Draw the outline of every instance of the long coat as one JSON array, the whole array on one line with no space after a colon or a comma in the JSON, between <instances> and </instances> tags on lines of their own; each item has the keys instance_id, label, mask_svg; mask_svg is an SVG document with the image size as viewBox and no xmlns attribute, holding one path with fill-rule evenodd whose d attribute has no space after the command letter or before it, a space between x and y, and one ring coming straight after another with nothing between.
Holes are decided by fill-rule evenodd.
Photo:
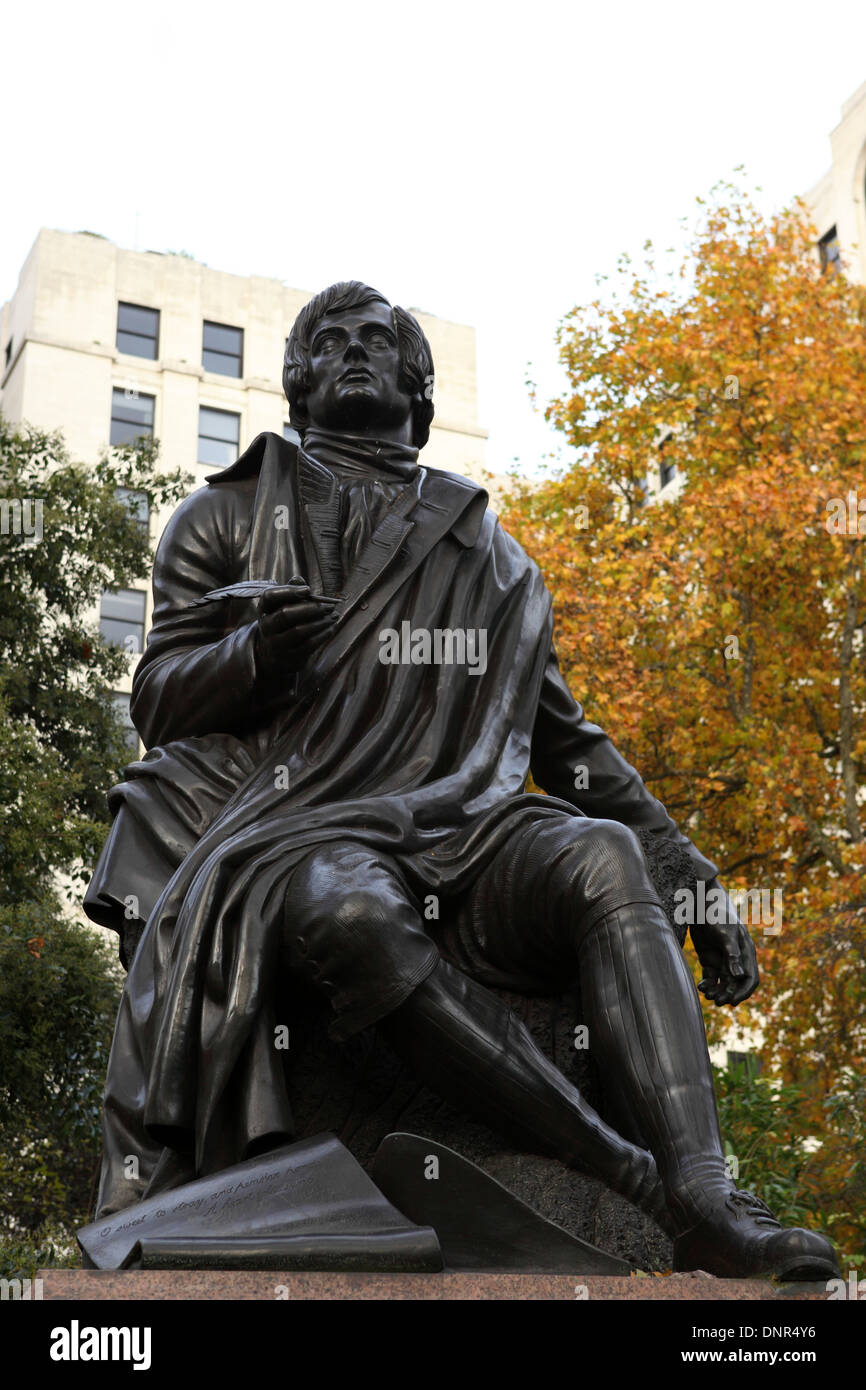
<instances>
[{"instance_id":1,"label":"long coat","mask_svg":"<svg viewBox=\"0 0 866 1390\"><path fill-rule=\"evenodd\" d=\"M262 681L256 669L253 639L256 610L246 601L195 602L209 591L246 580L287 581L309 573L299 512L296 449L275 434L260 435L234 466L213 476L175 512L160 541L153 574L154 612L147 648L134 676L131 712L148 751L109 796L116 818L84 903L92 919L120 930L129 919L145 924L123 993L107 1077L101 1213L173 1183L181 1155L186 1174L217 1171L269 1141L293 1136L281 1055L274 1047L275 979L289 877L302 856L326 841L350 837L398 859L429 892L449 897L471 884L519 819L564 812L617 820L685 847L698 878L711 879L717 870L686 838L599 727L587 721L561 677L552 643L552 603L537 567L494 518L483 490L457 475L420 468L409 503L389 510L349 575L334 629L299 679ZM383 663L381 633L410 629L476 629L487 634L487 666ZM139 1157L139 1183L129 1183L123 1164L130 1153ZM523 793L529 770L548 797ZM574 791L577 766L587 768L587 788ZM335 516L315 517L323 533L334 532Z\"/></svg>"}]
</instances>

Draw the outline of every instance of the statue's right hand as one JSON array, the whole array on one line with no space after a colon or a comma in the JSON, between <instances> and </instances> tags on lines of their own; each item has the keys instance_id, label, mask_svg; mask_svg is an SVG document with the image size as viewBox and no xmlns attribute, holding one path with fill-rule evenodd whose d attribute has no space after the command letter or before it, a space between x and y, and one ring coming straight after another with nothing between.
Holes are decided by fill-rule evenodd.
<instances>
[{"instance_id":1,"label":"statue's right hand","mask_svg":"<svg viewBox=\"0 0 866 1390\"><path fill-rule=\"evenodd\" d=\"M296 672L302 668L312 653L331 631L336 620L332 605L311 594L308 584L294 583L267 590L260 600L260 613L255 630L255 648L257 669L267 676Z\"/></svg>"}]
</instances>

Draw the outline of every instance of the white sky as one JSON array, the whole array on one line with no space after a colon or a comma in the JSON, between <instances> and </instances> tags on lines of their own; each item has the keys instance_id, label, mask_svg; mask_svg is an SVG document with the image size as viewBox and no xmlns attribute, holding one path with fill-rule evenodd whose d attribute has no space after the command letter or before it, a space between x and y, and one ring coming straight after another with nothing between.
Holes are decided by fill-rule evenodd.
<instances>
[{"instance_id":1,"label":"white sky","mask_svg":"<svg viewBox=\"0 0 866 1390\"><path fill-rule=\"evenodd\" d=\"M661 247L683 244L681 218L695 215L694 199L742 163L771 208L808 189L830 164L829 131L838 123L841 105L866 77L865 0L725 0L620 0L520 3L389 3L385 0L284 5L183 2L44 4L7 6L2 27L0 225L0 301L9 297L39 226L96 231L127 247L187 251L218 269L274 276L309 291L346 277L367 280L399 303L477 326L481 423L491 431L487 466L502 472L515 457L530 471L558 439L531 410L524 384L529 363L546 399L557 386L554 328L569 308L595 295L594 274L612 272L621 250L637 254L648 236Z\"/></svg>"}]
</instances>

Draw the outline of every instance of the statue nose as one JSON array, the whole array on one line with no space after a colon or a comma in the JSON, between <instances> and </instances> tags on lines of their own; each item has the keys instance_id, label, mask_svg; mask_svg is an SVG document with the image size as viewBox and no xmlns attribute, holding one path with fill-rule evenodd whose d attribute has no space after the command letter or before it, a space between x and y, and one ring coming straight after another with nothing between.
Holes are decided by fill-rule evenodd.
<instances>
[{"instance_id":1,"label":"statue nose","mask_svg":"<svg viewBox=\"0 0 866 1390\"><path fill-rule=\"evenodd\" d=\"M367 358L366 350L361 339L352 337L349 341L346 347L344 355L345 358L353 358L360 357Z\"/></svg>"}]
</instances>

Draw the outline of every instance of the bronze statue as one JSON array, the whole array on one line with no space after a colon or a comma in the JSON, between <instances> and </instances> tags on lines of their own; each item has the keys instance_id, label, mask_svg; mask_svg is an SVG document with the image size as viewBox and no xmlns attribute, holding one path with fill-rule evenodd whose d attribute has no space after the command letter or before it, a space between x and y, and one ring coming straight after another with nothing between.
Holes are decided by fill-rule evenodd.
<instances>
[{"instance_id":1,"label":"bronze statue","mask_svg":"<svg viewBox=\"0 0 866 1390\"><path fill-rule=\"evenodd\" d=\"M496 521L481 487L418 463L433 417L431 350L416 320L369 288L352 281L327 288L301 311L287 345L283 382L302 447L261 434L234 466L214 475L176 511L160 542L154 570L154 623L133 683L132 716L149 751L110 795L115 821L86 898L91 917L120 931L129 972L107 1073L101 1215L287 1142L294 1132L276 1031L283 1023L280 986L294 979L310 983L331 1013L331 1037L341 1040L374 1025L432 1088L488 1124L522 1137L530 1148L585 1167L653 1216L674 1239L675 1268L824 1280L837 1272L831 1245L815 1232L783 1229L759 1200L737 1190L726 1170L699 1001L678 941L651 880L637 831L679 847L698 879L716 887L716 866L700 854L571 695L556 664L551 599L537 567ZM599 1117L486 985L555 994L579 978L594 1055L615 1093L616 1129ZM759 984L754 944L733 911L729 923L692 927L707 998L735 1006ZM529 771L548 796L524 793ZM139 1160L132 1186L123 1167L131 1153Z\"/></svg>"}]
</instances>

